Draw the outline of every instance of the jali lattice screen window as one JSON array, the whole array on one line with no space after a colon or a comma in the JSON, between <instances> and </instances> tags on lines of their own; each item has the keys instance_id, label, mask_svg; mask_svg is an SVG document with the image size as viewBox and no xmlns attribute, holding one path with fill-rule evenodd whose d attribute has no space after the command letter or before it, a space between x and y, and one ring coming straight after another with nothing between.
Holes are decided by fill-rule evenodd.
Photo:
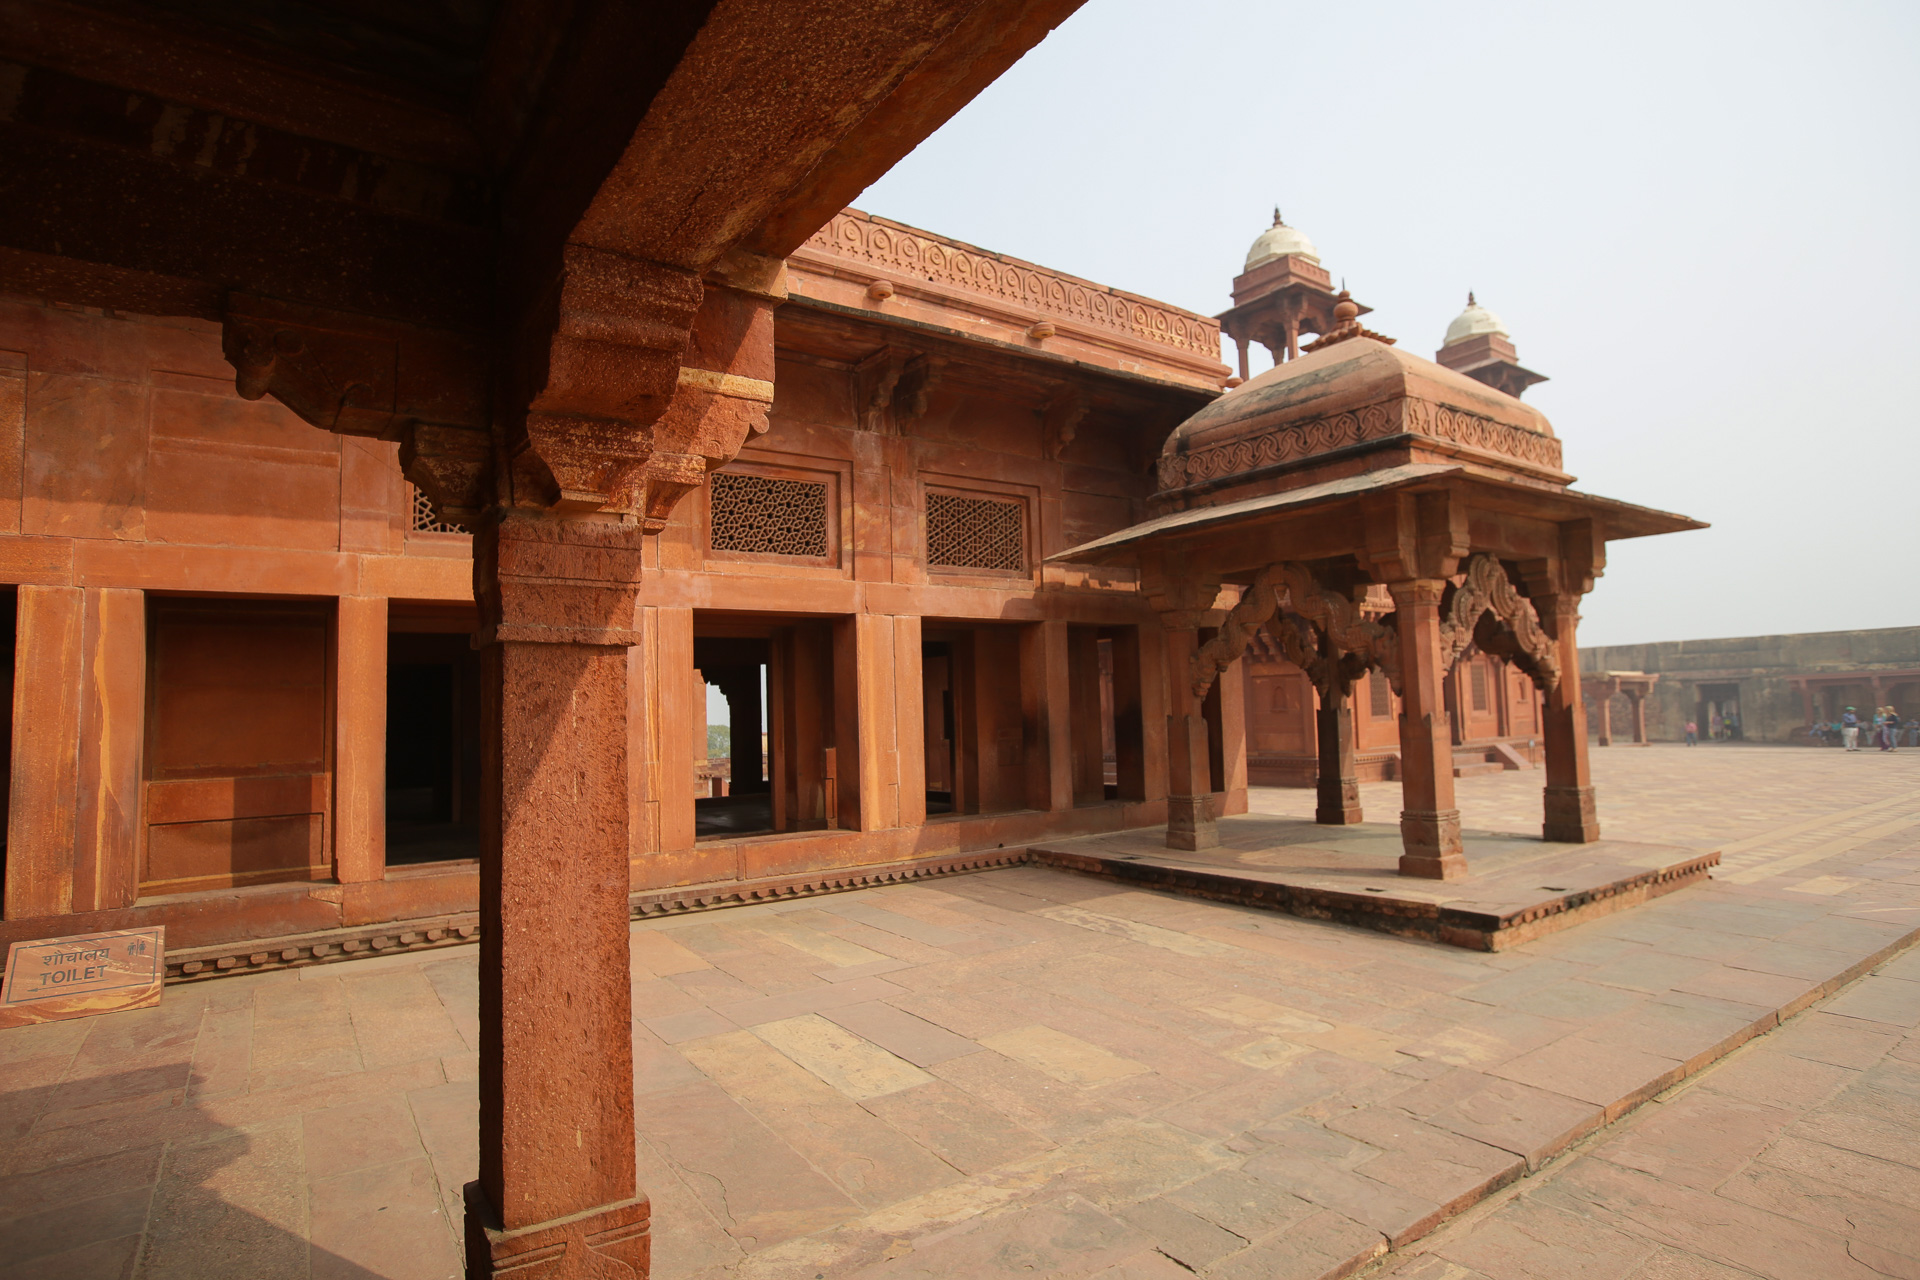
<instances>
[{"instance_id":1,"label":"jali lattice screen window","mask_svg":"<svg viewBox=\"0 0 1920 1280\"><path fill-rule=\"evenodd\" d=\"M1023 504L1016 500L998 500L929 491L926 509L929 565L1020 572L1026 568Z\"/></svg>"},{"instance_id":2,"label":"jali lattice screen window","mask_svg":"<svg viewBox=\"0 0 1920 1280\"><path fill-rule=\"evenodd\" d=\"M710 548L717 552L772 554L820 559L829 555L827 516L828 484L742 473L720 472L710 476Z\"/></svg>"},{"instance_id":3,"label":"jali lattice screen window","mask_svg":"<svg viewBox=\"0 0 1920 1280\"><path fill-rule=\"evenodd\" d=\"M1369 684L1370 704L1370 715L1377 719L1390 718L1393 713L1390 683L1386 675L1378 670L1370 672Z\"/></svg>"},{"instance_id":4,"label":"jali lattice screen window","mask_svg":"<svg viewBox=\"0 0 1920 1280\"><path fill-rule=\"evenodd\" d=\"M444 533L467 533L464 528L441 519L437 516L426 494L410 484L408 488L411 500L411 530L417 532Z\"/></svg>"}]
</instances>

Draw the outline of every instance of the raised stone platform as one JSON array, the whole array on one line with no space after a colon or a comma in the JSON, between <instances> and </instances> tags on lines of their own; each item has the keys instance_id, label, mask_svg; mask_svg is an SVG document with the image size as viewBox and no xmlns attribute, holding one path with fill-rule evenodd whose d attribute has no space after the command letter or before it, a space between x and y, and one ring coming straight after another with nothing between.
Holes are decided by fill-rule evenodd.
<instances>
[{"instance_id":1,"label":"raised stone platform","mask_svg":"<svg viewBox=\"0 0 1920 1280\"><path fill-rule=\"evenodd\" d=\"M1470 874L1466 879L1444 882L1403 877L1396 872L1402 837L1397 826L1378 822L1338 828L1289 818L1245 814L1220 821L1220 846L1199 852L1168 850L1158 829L1035 844L1028 851L1033 862L1152 888L1411 936L1475 950L1496 951L1650 900L1706 878L1721 855L1682 847L1607 840L1585 845L1542 842L1538 837L1485 831L1464 832Z\"/></svg>"}]
</instances>

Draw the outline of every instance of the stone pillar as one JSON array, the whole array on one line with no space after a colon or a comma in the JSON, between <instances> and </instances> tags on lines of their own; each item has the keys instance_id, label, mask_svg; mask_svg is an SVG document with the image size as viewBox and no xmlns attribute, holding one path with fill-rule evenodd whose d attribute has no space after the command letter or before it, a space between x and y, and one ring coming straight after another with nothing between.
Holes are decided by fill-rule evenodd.
<instances>
[{"instance_id":1,"label":"stone pillar","mask_svg":"<svg viewBox=\"0 0 1920 1280\"><path fill-rule=\"evenodd\" d=\"M1218 846L1217 823L1210 809L1210 761L1208 749L1208 726L1201 710L1201 700L1192 694L1191 662L1199 646L1198 617L1175 616L1169 619L1164 635L1168 699L1168 822L1166 842L1169 848L1194 851Z\"/></svg>"},{"instance_id":2,"label":"stone pillar","mask_svg":"<svg viewBox=\"0 0 1920 1280\"><path fill-rule=\"evenodd\" d=\"M384 878L384 810L387 680L388 606L385 597L340 597L338 603L335 644L334 862L336 877L343 884Z\"/></svg>"},{"instance_id":3,"label":"stone pillar","mask_svg":"<svg viewBox=\"0 0 1920 1280\"><path fill-rule=\"evenodd\" d=\"M146 629L144 592L136 589L90 588L84 590L82 618L78 805L75 824L72 908L75 912L131 907L137 896L138 857L143 835L142 762L145 720Z\"/></svg>"},{"instance_id":4,"label":"stone pillar","mask_svg":"<svg viewBox=\"0 0 1920 1280\"><path fill-rule=\"evenodd\" d=\"M1595 703L1598 715L1598 745L1604 747L1611 745L1611 700L1618 687L1618 681L1609 679L1597 683L1595 687Z\"/></svg>"},{"instance_id":5,"label":"stone pillar","mask_svg":"<svg viewBox=\"0 0 1920 1280\"><path fill-rule=\"evenodd\" d=\"M756 666L718 668L704 673L707 679L719 687L728 707L730 747L730 795L766 791L769 785L762 778L761 726L763 718L760 668Z\"/></svg>"},{"instance_id":6,"label":"stone pillar","mask_svg":"<svg viewBox=\"0 0 1920 1280\"><path fill-rule=\"evenodd\" d=\"M475 535L475 580L482 613L486 756L481 884L480 1178L466 1187L468 1276L487 1277L526 1267L558 1275L648 1274L649 1205L636 1191L628 950L629 748L630 680L647 674L632 661L642 557L641 528L622 521L512 509L483 518Z\"/></svg>"},{"instance_id":7,"label":"stone pillar","mask_svg":"<svg viewBox=\"0 0 1920 1280\"><path fill-rule=\"evenodd\" d=\"M1389 584L1396 607L1402 677L1402 702L1399 729L1403 794L1401 875L1452 880L1467 875L1458 808L1455 803L1450 724L1444 705L1445 672L1441 664L1439 603L1447 584L1446 579L1416 579Z\"/></svg>"},{"instance_id":8,"label":"stone pillar","mask_svg":"<svg viewBox=\"0 0 1920 1280\"><path fill-rule=\"evenodd\" d=\"M1544 628L1554 641L1562 675L1554 688L1542 695L1545 774L1543 840L1584 844L1600 839L1590 768L1583 698L1581 694L1576 636L1578 595L1569 593L1557 595L1534 594L1533 601Z\"/></svg>"},{"instance_id":9,"label":"stone pillar","mask_svg":"<svg viewBox=\"0 0 1920 1280\"><path fill-rule=\"evenodd\" d=\"M1646 701L1649 690L1637 689L1628 691L1631 708L1632 722L1632 741L1637 745L1648 745L1646 721Z\"/></svg>"},{"instance_id":10,"label":"stone pillar","mask_svg":"<svg viewBox=\"0 0 1920 1280\"><path fill-rule=\"evenodd\" d=\"M1044 621L1021 628L1020 673L1027 779L1027 807L1045 812L1074 808L1074 779L1071 743L1072 701L1069 674L1069 626L1065 621Z\"/></svg>"},{"instance_id":11,"label":"stone pillar","mask_svg":"<svg viewBox=\"0 0 1920 1280\"><path fill-rule=\"evenodd\" d=\"M1318 757L1316 823L1329 825L1353 825L1363 821L1358 787L1351 686L1335 677L1329 689L1320 690L1316 721Z\"/></svg>"}]
</instances>

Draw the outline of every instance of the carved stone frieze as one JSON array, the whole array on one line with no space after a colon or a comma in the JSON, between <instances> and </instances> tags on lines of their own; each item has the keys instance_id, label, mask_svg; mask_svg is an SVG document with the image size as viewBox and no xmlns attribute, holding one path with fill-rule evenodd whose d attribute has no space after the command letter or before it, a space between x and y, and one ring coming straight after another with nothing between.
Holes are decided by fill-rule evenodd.
<instances>
[{"instance_id":1,"label":"carved stone frieze","mask_svg":"<svg viewBox=\"0 0 1920 1280\"><path fill-rule=\"evenodd\" d=\"M1520 593L1497 558L1484 552L1471 556L1463 567L1463 580L1450 589L1441 620L1441 669L1450 669L1471 644L1516 663L1544 690L1552 691L1561 679L1560 661L1553 641L1547 634L1531 601Z\"/></svg>"},{"instance_id":2,"label":"carved stone frieze","mask_svg":"<svg viewBox=\"0 0 1920 1280\"><path fill-rule=\"evenodd\" d=\"M1159 490L1165 492L1237 476L1351 446L1405 434L1420 435L1506 456L1536 466L1558 470L1562 460L1561 443L1555 438L1444 406L1405 397L1279 427L1260 434L1197 449L1189 453L1162 455L1158 465Z\"/></svg>"},{"instance_id":3,"label":"carved stone frieze","mask_svg":"<svg viewBox=\"0 0 1920 1280\"><path fill-rule=\"evenodd\" d=\"M1113 332L1217 361L1219 357L1219 323L1172 309L1142 298L987 253L962 244L920 234L852 212L842 212L806 242L808 248L896 273L987 296L1020 307L1058 315L1093 329Z\"/></svg>"}]
</instances>

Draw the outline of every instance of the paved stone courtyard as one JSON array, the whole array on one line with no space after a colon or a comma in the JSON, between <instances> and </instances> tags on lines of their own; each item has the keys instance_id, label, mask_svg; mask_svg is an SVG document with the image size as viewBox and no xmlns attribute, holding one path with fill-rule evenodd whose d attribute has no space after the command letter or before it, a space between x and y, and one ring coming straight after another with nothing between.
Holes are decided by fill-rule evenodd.
<instances>
[{"instance_id":1,"label":"paved stone courtyard","mask_svg":"<svg viewBox=\"0 0 1920 1280\"><path fill-rule=\"evenodd\" d=\"M633 953L640 1180L655 1202L657 1277L1314 1277L1369 1268L1403 1279L1920 1276L1920 953L1897 950L1920 925L1920 756L1713 745L1598 750L1595 774L1608 835L1725 850L1714 882L1490 956L1023 867L636 926ZM474 1168L475 961L470 951L364 961L171 988L159 1009L0 1033L0 1277L440 1277L458 1274L458 1194ZM1539 773L1461 779L1467 827L1537 829ZM1258 811L1310 814L1310 791L1262 791ZM1393 786L1365 788L1371 818L1392 819L1398 796Z\"/></svg>"}]
</instances>

